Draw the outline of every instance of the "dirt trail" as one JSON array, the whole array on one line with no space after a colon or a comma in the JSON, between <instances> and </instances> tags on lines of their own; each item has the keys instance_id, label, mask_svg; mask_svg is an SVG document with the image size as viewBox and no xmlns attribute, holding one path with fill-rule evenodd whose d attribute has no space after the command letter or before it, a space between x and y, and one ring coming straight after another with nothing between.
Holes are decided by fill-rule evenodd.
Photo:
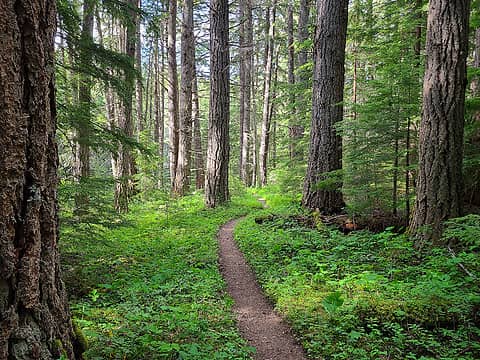
<instances>
[{"instance_id":1,"label":"dirt trail","mask_svg":"<svg viewBox=\"0 0 480 360\"><path fill-rule=\"evenodd\" d=\"M265 297L242 253L238 248L233 239L233 230L239 219L230 221L221 227L218 234L220 263L220 269L227 284L227 288L230 295L234 300L234 310L236 314L240 331L249 344L257 349L257 354L253 357L257 360L306 360L303 350L295 340L290 329L274 311L272 306Z\"/></svg>"}]
</instances>

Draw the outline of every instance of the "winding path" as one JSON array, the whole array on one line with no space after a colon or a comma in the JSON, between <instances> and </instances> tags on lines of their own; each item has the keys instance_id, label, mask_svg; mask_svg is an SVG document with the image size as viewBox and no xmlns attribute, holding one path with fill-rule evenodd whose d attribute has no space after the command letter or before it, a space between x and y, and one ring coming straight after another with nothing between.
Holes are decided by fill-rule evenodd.
<instances>
[{"instance_id":1,"label":"winding path","mask_svg":"<svg viewBox=\"0 0 480 360\"><path fill-rule=\"evenodd\" d=\"M219 247L220 269L227 284L227 289L230 295L235 300L233 309L236 314L239 328L242 335L250 345L258 349L253 359L260 360L307 360L302 348L298 344L292 334L291 330L275 312L272 306L265 297L252 271L234 241L233 232L235 226L240 219L236 219L228 222L220 228L218 235Z\"/></svg>"}]
</instances>

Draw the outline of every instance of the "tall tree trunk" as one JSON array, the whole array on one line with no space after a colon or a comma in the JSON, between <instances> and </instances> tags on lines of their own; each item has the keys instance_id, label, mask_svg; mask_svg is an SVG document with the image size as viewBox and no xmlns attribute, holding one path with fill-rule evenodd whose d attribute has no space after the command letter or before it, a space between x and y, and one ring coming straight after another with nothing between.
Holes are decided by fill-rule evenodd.
<instances>
[{"instance_id":1,"label":"tall tree trunk","mask_svg":"<svg viewBox=\"0 0 480 360\"><path fill-rule=\"evenodd\" d=\"M140 77L136 82L136 99L137 129L138 135L144 130L143 107L143 87L142 80ZM136 59L136 68L138 73L142 76L142 53L141 30L141 22L139 16L136 22L136 53L135 51ZM141 7L141 0L137 0L137 5L140 10Z\"/></svg>"},{"instance_id":2,"label":"tall tree trunk","mask_svg":"<svg viewBox=\"0 0 480 360\"><path fill-rule=\"evenodd\" d=\"M462 171L463 151L464 113L466 78L466 62L468 43L470 0L451 1L445 0L431 0L429 5L426 47L426 69L423 88L423 106L419 144L419 167L416 194L416 204L411 226L411 231L418 234L416 246L423 246L423 241L437 241L441 234L443 220L462 215L463 195L463 176Z\"/></svg>"},{"instance_id":3,"label":"tall tree trunk","mask_svg":"<svg viewBox=\"0 0 480 360\"><path fill-rule=\"evenodd\" d=\"M189 189L191 166L192 121L192 84L194 76L195 44L193 30L193 0L184 0L182 13L183 19L182 24L181 47L181 71L180 106L179 129L178 161L175 181L174 182L173 193L182 197Z\"/></svg>"},{"instance_id":4,"label":"tall tree trunk","mask_svg":"<svg viewBox=\"0 0 480 360\"><path fill-rule=\"evenodd\" d=\"M203 157L202 141L200 123L200 112L198 92L198 88L196 71L194 71L194 77L192 91L192 114L193 122L194 154L195 178L196 189L203 189L205 185L204 156Z\"/></svg>"},{"instance_id":5,"label":"tall tree trunk","mask_svg":"<svg viewBox=\"0 0 480 360\"><path fill-rule=\"evenodd\" d=\"M264 83L263 109L262 114L262 131L261 133L259 163L260 167L260 182L261 186L265 186L267 182L268 152L270 129L270 111L272 70L274 46L275 26L276 2L273 0L269 13L269 17L268 21L269 27L266 48L265 80Z\"/></svg>"},{"instance_id":6,"label":"tall tree trunk","mask_svg":"<svg viewBox=\"0 0 480 360\"><path fill-rule=\"evenodd\" d=\"M80 74L79 90L78 94L81 111L76 131L76 137L77 141L75 161L75 175L76 179L80 185L80 189L75 196L75 201L76 211L79 215L84 213L89 201L89 197L81 186L90 175L90 150L89 141L92 116L92 103L91 96L92 80L90 74ZM83 22L81 35L82 45L80 48L80 61L82 65L87 65L91 63L92 54L90 46L93 42L94 13L95 7L93 0L86 0L83 5Z\"/></svg>"},{"instance_id":7,"label":"tall tree trunk","mask_svg":"<svg viewBox=\"0 0 480 360\"><path fill-rule=\"evenodd\" d=\"M178 104L178 83L177 72L176 49L176 28L177 6L177 0L169 0L168 33L167 54L168 52L168 97L169 127L169 144L170 166L170 175L172 188L176 177L178 158L179 135Z\"/></svg>"},{"instance_id":8,"label":"tall tree trunk","mask_svg":"<svg viewBox=\"0 0 480 360\"><path fill-rule=\"evenodd\" d=\"M318 188L318 182L326 178L329 172L342 169L342 145L340 136L336 133L335 124L343 119L343 107L345 48L348 17L348 0L317 0L317 22L314 46L314 80L310 145L307 174L305 178L302 203L306 207L312 209L318 209L324 213L338 213L344 206L340 182L328 188Z\"/></svg>"},{"instance_id":9,"label":"tall tree trunk","mask_svg":"<svg viewBox=\"0 0 480 360\"><path fill-rule=\"evenodd\" d=\"M411 147L412 129L411 131L412 123L411 117L407 118L406 137L406 143L405 166L406 169L405 174L405 212L406 224L410 223L411 209L411 188L413 176L410 168L411 164ZM422 0L416 0L415 6L417 24L415 31L415 36L416 40L414 46L414 50L415 56L417 60L416 67L420 70L421 58L422 30L422 18L423 20L422 11ZM411 92L409 88L409 98Z\"/></svg>"},{"instance_id":10,"label":"tall tree trunk","mask_svg":"<svg viewBox=\"0 0 480 360\"><path fill-rule=\"evenodd\" d=\"M294 89L295 81L295 77L294 73L295 69L295 57L294 40L293 17L293 8L291 0L288 5L287 16L287 30L288 36L287 40L288 56L288 73L289 95L289 100L290 104L287 106L290 108L289 113L288 119L289 133L289 155L291 161L296 157L297 150L296 149L297 141L294 136L295 132L295 124L296 120L295 111L295 93Z\"/></svg>"},{"instance_id":11,"label":"tall tree trunk","mask_svg":"<svg viewBox=\"0 0 480 360\"><path fill-rule=\"evenodd\" d=\"M241 126L240 141L240 176L246 186L251 186L251 181L250 151L251 141L250 133L251 121L251 85L253 38L252 7L251 0L241 0L239 4L240 6L240 122Z\"/></svg>"},{"instance_id":12,"label":"tall tree trunk","mask_svg":"<svg viewBox=\"0 0 480 360\"><path fill-rule=\"evenodd\" d=\"M300 0L298 25L297 40L300 44L302 44L309 39L309 32L308 28L309 24L311 0ZM308 60L308 52L302 45L301 48L298 52L298 68L300 68L306 64ZM304 71L300 70L298 73L298 81L300 82L305 81L306 75Z\"/></svg>"},{"instance_id":13,"label":"tall tree trunk","mask_svg":"<svg viewBox=\"0 0 480 360\"><path fill-rule=\"evenodd\" d=\"M229 153L229 95L229 18L228 14L229 10L228 0L212 0L210 6L210 23L211 27L210 34L210 102L208 138L205 202L206 206L212 208L229 200L228 177Z\"/></svg>"},{"instance_id":14,"label":"tall tree trunk","mask_svg":"<svg viewBox=\"0 0 480 360\"><path fill-rule=\"evenodd\" d=\"M279 56L280 50L280 46L277 45L274 56L273 71L273 77L272 92L269 111L269 121L272 127L272 134L271 139L269 136L269 141L271 144L270 149L271 147L270 155L272 168L276 168L277 146L276 147L277 135L277 122L274 120L275 116L275 102L277 94L278 80Z\"/></svg>"},{"instance_id":15,"label":"tall tree trunk","mask_svg":"<svg viewBox=\"0 0 480 360\"><path fill-rule=\"evenodd\" d=\"M58 244L59 230L58 226L57 177L58 158L55 138L56 116L54 73L54 38L56 31L56 13L55 0L5 0L0 3L0 30L2 38L2 50L0 54L0 129L0 215L0 358L15 360L40 359L52 360L64 356L69 359L81 359L81 354L71 321L65 288L61 279Z\"/></svg>"},{"instance_id":16,"label":"tall tree trunk","mask_svg":"<svg viewBox=\"0 0 480 360\"><path fill-rule=\"evenodd\" d=\"M164 130L163 107L163 103L160 92L162 91L160 81L160 77L163 77L163 73L160 75L159 58L159 35L154 35L154 69L153 73L154 91L153 101L154 105L154 141L156 142L157 146L159 160L157 174L158 172L158 188L162 189L163 185L163 144ZM163 61L162 63L162 71L163 69Z\"/></svg>"},{"instance_id":17,"label":"tall tree trunk","mask_svg":"<svg viewBox=\"0 0 480 360\"><path fill-rule=\"evenodd\" d=\"M115 209L119 212L128 212L130 198L134 190L134 186L132 177L136 172L133 154L131 149L122 142L119 147L117 164L119 177L116 179L115 196ZM118 126L126 137L133 137L134 133L133 118L132 114L133 106L133 97L135 90L135 77L132 71L127 71L125 77L125 84L126 90L121 99L121 107L123 111L123 116L118 116ZM129 20L126 27L125 52L129 59L133 70L135 62L136 36L136 24L138 17L136 13L137 7L137 0L128 0L129 9Z\"/></svg>"},{"instance_id":18,"label":"tall tree trunk","mask_svg":"<svg viewBox=\"0 0 480 360\"><path fill-rule=\"evenodd\" d=\"M256 52L256 59L253 65L253 73L251 90L252 108L252 125L251 130L253 134L252 138L253 142L251 151L252 153L252 185L256 187L259 183L258 148L258 140L257 117L257 113L256 90L258 87L258 69L258 52ZM253 61L253 55L252 58Z\"/></svg>"},{"instance_id":19,"label":"tall tree trunk","mask_svg":"<svg viewBox=\"0 0 480 360\"><path fill-rule=\"evenodd\" d=\"M298 52L297 75L296 81L300 86L300 90L297 94L296 99L296 112L295 123L291 125L290 137L292 142L296 144L304 137L304 125L302 119L304 119L306 114L307 102L303 92L309 77L308 71L304 67L308 60L308 52L305 46L305 41L310 38L309 30L310 12L310 8L312 0L300 0L299 14L297 36L298 43L301 44L300 49ZM303 152L297 147L295 154L295 159L303 159Z\"/></svg>"}]
</instances>

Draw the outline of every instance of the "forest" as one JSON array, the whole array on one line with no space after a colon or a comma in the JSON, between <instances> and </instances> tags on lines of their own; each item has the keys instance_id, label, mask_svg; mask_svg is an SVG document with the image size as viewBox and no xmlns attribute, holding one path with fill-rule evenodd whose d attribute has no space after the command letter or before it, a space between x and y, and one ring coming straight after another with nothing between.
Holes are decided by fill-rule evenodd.
<instances>
[{"instance_id":1,"label":"forest","mask_svg":"<svg viewBox=\"0 0 480 360\"><path fill-rule=\"evenodd\" d=\"M0 0L0 360L184 359L189 360L480 359L480 0L177 0Z\"/></svg>"}]
</instances>

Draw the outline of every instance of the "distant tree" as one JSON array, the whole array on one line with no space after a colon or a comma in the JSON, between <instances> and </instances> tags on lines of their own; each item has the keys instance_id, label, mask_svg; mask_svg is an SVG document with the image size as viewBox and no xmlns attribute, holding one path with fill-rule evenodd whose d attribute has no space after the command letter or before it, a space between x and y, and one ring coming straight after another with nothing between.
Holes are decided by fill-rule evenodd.
<instances>
[{"instance_id":1,"label":"distant tree","mask_svg":"<svg viewBox=\"0 0 480 360\"><path fill-rule=\"evenodd\" d=\"M192 91L192 108L193 128L193 136L194 140L193 147L194 154L195 180L196 189L203 189L205 186L205 181L204 156L202 146L202 137L200 125L200 108L198 94L198 88L196 71L195 70Z\"/></svg>"},{"instance_id":2,"label":"distant tree","mask_svg":"<svg viewBox=\"0 0 480 360\"><path fill-rule=\"evenodd\" d=\"M183 5L182 18L181 53L181 75L180 98L178 161L176 175L174 182L173 190L174 194L182 196L188 191L191 166L192 120L192 87L194 78L195 42L193 31L193 0L184 0Z\"/></svg>"},{"instance_id":3,"label":"distant tree","mask_svg":"<svg viewBox=\"0 0 480 360\"><path fill-rule=\"evenodd\" d=\"M169 0L167 33L168 33L167 53L168 69L168 102L169 124L169 143L170 165L170 173L172 188L176 177L178 159L179 133L178 112L179 107L178 102L178 85L176 53L176 35L177 13L177 0Z\"/></svg>"},{"instance_id":4,"label":"distant tree","mask_svg":"<svg viewBox=\"0 0 480 360\"><path fill-rule=\"evenodd\" d=\"M210 104L208 134L207 165L206 174L205 205L212 208L229 200L228 177L229 153L229 107L230 103L229 98L230 94L229 87L229 9L228 0L212 0L210 6Z\"/></svg>"},{"instance_id":5,"label":"distant tree","mask_svg":"<svg viewBox=\"0 0 480 360\"><path fill-rule=\"evenodd\" d=\"M253 34L252 11L252 7L251 0L243 0L239 1L240 15L240 75L240 142L240 176L246 186L250 186L252 178L250 157L251 153L250 149L252 144L250 132L251 124L251 95L252 73Z\"/></svg>"},{"instance_id":6,"label":"distant tree","mask_svg":"<svg viewBox=\"0 0 480 360\"><path fill-rule=\"evenodd\" d=\"M334 126L343 119L343 103L345 50L348 15L348 0L335 1L331 0L317 0L317 16L314 46L314 72L312 118L309 156L307 173L305 178L302 203L306 208L317 209L325 213L334 213L340 211L344 205L340 184L336 180L326 188L319 187L319 182L326 179L330 172L340 170L342 166L342 152L341 139Z\"/></svg>"},{"instance_id":7,"label":"distant tree","mask_svg":"<svg viewBox=\"0 0 480 360\"><path fill-rule=\"evenodd\" d=\"M55 133L56 129L56 112L54 70L54 38L56 31L56 9L54 0L5 0L0 3L0 25L2 40L2 50L0 54L0 129L0 262L0 359L22 360L27 359L57 359L62 356L71 359L81 359L81 351L72 326L66 293L60 272L58 241L59 230L58 226L57 177L58 157Z\"/></svg>"},{"instance_id":8,"label":"distant tree","mask_svg":"<svg viewBox=\"0 0 480 360\"><path fill-rule=\"evenodd\" d=\"M127 212L129 208L129 201L134 189L132 176L136 173L135 164L131 146L120 142L117 157L117 175L115 191L115 207L118 212ZM134 134L133 107L133 99L135 92L135 73L132 71L127 71L124 76L125 86L125 90L121 97L121 113L117 113L118 126L126 137L132 138ZM127 0L128 10L128 17L125 21L126 33L125 46L124 50L133 69L135 61L137 21L139 21L137 4L137 0ZM119 29L122 34L124 29Z\"/></svg>"},{"instance_id":9,"label":"distant tree","mask_svg":"<svg viewBox=\"0 0 480 360\"><path fill-rule=\"evenodd\" d=\"M450 218L461 216L464 196L463 176L462 171L463 158L464 112L466 81L466 62L468 47L470 0L430 0L428 15L426 50L426 68L423 87L423 108L419 144L419 168L417 180L415 212L411 223L411 231L418 234L417 246L421 246L424 241L435 241L440 237L442 230L442 222Z\"/></svg>"},{"instance_id":10,"label":"distant tree","mask_svg":"<svg viewBox=\"0 0 480 360\"><path fill-rule=\"evenodd\" d=\"M274 49L276 6L276 1L274 0L273 1L268 10L268 33L266 39L265 54L265 72L263 101L262 120L262 126L259 152L260 182L260 186L265 186L267 183L268 155L269 151L270 129L271 123L271 114L270 109L272 99L272 79L273 71Z\"/></svg>"}]
</instances>

